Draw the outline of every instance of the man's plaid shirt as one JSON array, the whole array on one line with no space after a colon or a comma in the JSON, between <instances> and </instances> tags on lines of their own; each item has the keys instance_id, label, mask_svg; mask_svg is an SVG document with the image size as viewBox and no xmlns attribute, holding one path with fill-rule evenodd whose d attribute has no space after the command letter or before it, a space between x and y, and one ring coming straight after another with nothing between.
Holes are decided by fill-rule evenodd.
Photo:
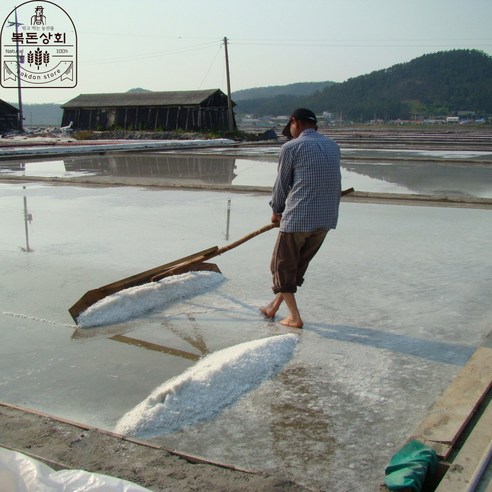
<instances>
[{"instance_id":1,"label":"man's plaid shirt","mask_svg":"<svg viewBox=\"0 0 492 492\"><path fill-rule=\"evenodd\" d=\"M297 138L285 143L280 150L278 173L273 189L272 198L270 204L274 213L282 214L282 219L280 225L280 232L308 232L318 229L335 229L337 224L341 189L340 150L337 144L332 140L320 134L313 129L307 129Z\"/></svg>"}]
</instances>

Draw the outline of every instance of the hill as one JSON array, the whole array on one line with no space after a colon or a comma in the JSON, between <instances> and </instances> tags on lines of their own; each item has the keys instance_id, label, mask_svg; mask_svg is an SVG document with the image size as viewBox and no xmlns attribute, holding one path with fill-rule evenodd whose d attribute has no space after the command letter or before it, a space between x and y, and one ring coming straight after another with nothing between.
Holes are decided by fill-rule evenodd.
<instances>
[{"instance_id":1,"label":"hill","mask_svg":"<svg viewBox=\"0 0 492 492\"><path fill-rule=\"evenodd\" d=\"M326 111L343 116L343 120L364 121L375 119L394 120L457 114L462 111L474 112L478 116L492 115L492 57L478 50L454 50L425 55L408 62L350 79L345 82L332 84L312 96L278 96L270 98L240 101L236 109L237 113L246 113L279 115L287 114L296 106L308 106L318 113Z\"/></svg>"},{"instance_id":2,"label":"hill","mask_svg":"<svg viewBox=\"0 0 492 492\"><path fill-rule=\"evenodd\" d=\"M337 120L363 122L375 119L389 120L439 117L457 115L461 112L472 112L478 117L492 116L492 57L478 50L454 50L424 55L409 62L395 65L389 68L352 78L342 83L327 82L303 82L282 86L260 87L233 92L232 97L237 104L234 111L240 116L246 114L279 116L290 114L293 108L303 106L309 107L319 114L325 111L333 114ZM26 126L60 126L62 117L62 109L56 104L27 104L23 107ZM141 88L134 88L128 92L147 92Z\"/></svg>"},{"instance_id":3,"label":"hill","mask_svg":"<svg viewBox=\"0 0 492 492\"><path fill-rule=\"evenodd\" d=\"M301 82L287 85L277 86L258 87L236 91L231 94L232 98L236 103L245 100L270 98L280 96L303 96L312 95L330 85L334 84L334 82L326 81L324 82Z\"/></svg>"}]
</instances>

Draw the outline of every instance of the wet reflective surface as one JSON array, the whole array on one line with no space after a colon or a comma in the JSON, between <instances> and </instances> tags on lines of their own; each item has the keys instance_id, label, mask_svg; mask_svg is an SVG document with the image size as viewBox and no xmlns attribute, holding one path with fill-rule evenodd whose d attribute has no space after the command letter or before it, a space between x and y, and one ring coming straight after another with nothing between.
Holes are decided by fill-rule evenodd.
<instances>
[{"instance_id":1,"label":"wet reflective surface","mask_svg":"<svg viewBox=\"0 0 492 492\"><path fill-rule=\"evenodd\" d=\"M177 154L168 152L131 154L127 153L86 157L78 156L32 161L0 161L0 174L53 177L110 176L147 178L175 184L200 185L272 186L275 179L279 147L258 150L252 149L235 150L235 155L228 155L231 151L226 149L191 152ZM463 196L485 198L492 198L492 153L482 152L463 152L342 149L342 177L345 187L354 187L357 191L421 194L431 194L443 196Z\"/></svg>"},{"instance_id":2,"label":"wet reflective surface","mask_svg":"<svg viewBox=\"0 0 492 492\"><path fill-rule=\"evenodd\" d=\"M377 490L389 459L403 443L488 332L492 310L492 216L490 210L342 203L339 227L329 234L297 296L305 324L295 356L277 377L266 382L213 419L168 436L154 439L169 447L248 468L282 470L286 478L327 490ZM271 299L269 261L276 234L271 230L216 259L226 279L218 288L121 324L85 330L75 326L67 310L84 292L214 245L225 245L228 230L231 242L269 222L268 196L206 191L155 190L127 187L112 188L51 185L29 182L24 185L0 183L0 208L2 215L0 270L0 400L112 430L119 418L145 398L158 386L195 364L196 357L243 342L292 331L261 317L257 308ZM274 177L276 163L245 156L234 160L236 178L270 180L262 174L268 165ZM385 185L384 178L353 173L366 182ZM64 158L65 172L103 172L85 166L68 171ZM345 179L344 186L357 185Z\"/></svg>"}]
</instances>

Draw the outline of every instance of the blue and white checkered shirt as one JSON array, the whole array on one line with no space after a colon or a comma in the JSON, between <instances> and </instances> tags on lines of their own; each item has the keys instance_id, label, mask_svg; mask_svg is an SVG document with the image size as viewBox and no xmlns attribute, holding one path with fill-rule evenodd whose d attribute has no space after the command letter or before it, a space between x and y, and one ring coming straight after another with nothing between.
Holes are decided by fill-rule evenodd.
<instances>
[{"instance_id":1,"label":"blue and white checkered shirt","mask_svg":"<svg viewBox=\"0 0 492 492\"><path fill-rule=\"evenodd\" d=\"M308 232L318 229L335 229L337 224L341 189L340 150L338 145L332 140L320 134L313 129L306 129L296 138L284 144L281 148L280 152L277 177L273 189L270 205L274 213L281 214L280 232Z\"/></svg>"}]
</instances>

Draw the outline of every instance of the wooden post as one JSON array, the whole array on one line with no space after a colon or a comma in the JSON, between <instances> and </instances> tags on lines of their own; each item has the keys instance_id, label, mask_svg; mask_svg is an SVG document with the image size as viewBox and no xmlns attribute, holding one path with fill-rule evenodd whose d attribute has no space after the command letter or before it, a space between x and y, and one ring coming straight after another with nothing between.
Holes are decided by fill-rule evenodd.
<instances>
[{"instance_id":1,"label":"wooden post","mask_svg":"<svg viewBox=\"0 0 492 492\"><path fill-rule=\"evenodd\" d=\"M159 113L159 107L157 107L156 110L155 121L154 126L154 130L158 129L157 128Z\"/></svg>"},{"instance_id":2,"label":"wooden post","mask_svg":"<svg viewBox=\"0 0 492 492\"><path fill-rule=\"evenodd\" d=\"M18 27L19 25L17 17L17 7L15 7L15 19L16 41L16 59L17 65L18 97L19 112L18 115L18 129L20 132L24 132L23 121L22 92L21 87L21 70L20 65L21 61L19 53L19 46Z\"/></svg>"}]
</instances>

